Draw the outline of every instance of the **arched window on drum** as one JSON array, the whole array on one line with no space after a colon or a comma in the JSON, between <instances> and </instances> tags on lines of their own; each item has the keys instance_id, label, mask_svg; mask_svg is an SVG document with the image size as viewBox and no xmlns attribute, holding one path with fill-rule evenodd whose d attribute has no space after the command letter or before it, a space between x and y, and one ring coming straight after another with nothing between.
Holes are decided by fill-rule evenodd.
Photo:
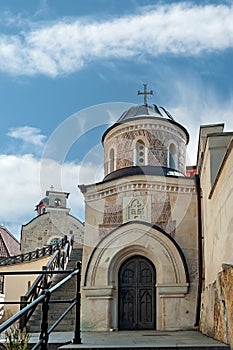
<instances>
[{"instance_id":1,"label":"arched window on drum","mask_svg":"<svg viewBox=\"0 0 233 350\"><path fill-rule=\"evenodd\" d=\"M170 143L168 151L168 167L172 169L176 169L177 171L178 167L178 163L177 146L174 144L176 143L171 142L173 143Z\"/></svg>"},{"instance_id":2,"label":"arched window on drum","mask_svg":"<svg viewBox=\"0 0 233 350\"><path fill-rule=\"evenodd\" d=\"M114 149L111 149L109 153L109 165L108 169L109 167L108 171L109 173L114 171L115 169L115 154Z\"/></svg>"}]
</instances>

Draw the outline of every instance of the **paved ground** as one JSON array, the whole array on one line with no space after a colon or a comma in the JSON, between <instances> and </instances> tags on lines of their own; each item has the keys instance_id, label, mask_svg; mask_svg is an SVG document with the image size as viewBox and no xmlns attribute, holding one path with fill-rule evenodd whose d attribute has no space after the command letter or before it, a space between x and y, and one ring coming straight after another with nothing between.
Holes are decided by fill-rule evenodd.
<instances>
[{"instance_id":1,"label":"paved ground","mask_svg":"<svg viewBox=\"0 0 233 350\"><path fill-rule=\"evenodd\" d=\"M209 349L229 349L229 347L196 331L183 331L169 332L147 331L121 331L117 332L83 332L81 336L82 340L82 344L80 345L71 343L62 346L62 349L111 349L115 348L128 349L134 348L149 349L171 349L169 348L178 349L200 349L204 348ZM74 336L73 332L54 332L50 337L50 343L59 344L68 342L72 342ZM38 339L38 335L32 334L30 342L36 342Z\"/></svg>"}]
</instances>

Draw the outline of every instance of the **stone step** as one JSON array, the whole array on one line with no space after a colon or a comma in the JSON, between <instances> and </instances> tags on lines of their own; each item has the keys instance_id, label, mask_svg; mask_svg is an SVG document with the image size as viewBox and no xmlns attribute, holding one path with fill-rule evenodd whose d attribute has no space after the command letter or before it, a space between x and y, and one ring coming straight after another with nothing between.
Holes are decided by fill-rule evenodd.
<instances>
[{"instance_id":1,"label":"stone step","mask_svg":"<svg viewBox=\"0 0 233 350\"><path fill-rule=\"evenodd\" d=\"M85 347L85 345L80 346L80 347L75 344L74 343L73 347L66 345L58 347L58 349L63 350L67 349L83 350L81 349L96 350L126 350L176 350L174 349L181 350L230 350L230 347L209 346L200 346L202 345L194 346L188 346L180 344L179 345L161 346L131 346L101 346L91 346L89 345Z\"/></svg>"},{"instance_id":2,"label":"stone step","mask_svg":"<svg viewBox=\"0 0 233 350\"><path fill-rule=\"evenodd\" d=\"M98 350L114 350L128 350L132 349L139 350L173 350L177 349L182 350L230 350L229 346L206 336L197 331L175 331L171 332L149 331L143 331L96 332L81 332L82 344L73 344L74 332L58 332L52 333L49 339L49 350L56 350L54 349L67 350L72 349L79 350L83 349ZM30 340L33 341L33 336Z\"/></svg>"}]
</instances>

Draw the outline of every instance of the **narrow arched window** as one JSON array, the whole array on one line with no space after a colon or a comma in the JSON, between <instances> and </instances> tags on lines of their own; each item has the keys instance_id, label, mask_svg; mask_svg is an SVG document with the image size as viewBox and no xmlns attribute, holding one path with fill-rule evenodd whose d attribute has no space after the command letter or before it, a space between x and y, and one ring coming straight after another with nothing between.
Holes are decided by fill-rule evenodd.
<instances>
[{"instance_id":1,"label":"narrow arched window","mask_svg":"<svg viewBox=\"0 0 233 350\"><path fill-rule=\"evenodd\" d=\"M114 149L111 149L109 155L109 173L115 170L114 164L115 160L114 157Z\"/></svg>"},{"instance_id":2,"label":"narrow arched window","mask_svg":"<svg viewBox=\"0 0 233 350\"><path fill-rule=\"evenodd\" d=\"M137 162L135 162L137 166L141 166L146 165L146 151L144 142L142 140L138 140L136 143L135 151L136 155L135 160Z\"/></svg>"},{"instance_id":3,"label":"narrow arched window","mask_svg":"<svg viewBox=\"0 0 233 350\"><path fill-rule=\"evenodd\" d=\"M173 169L177 169L178 165L177 167L177 149L174 143L171 143L169 147L168 158L168 167Z\"/></svg>"}]
</instances>

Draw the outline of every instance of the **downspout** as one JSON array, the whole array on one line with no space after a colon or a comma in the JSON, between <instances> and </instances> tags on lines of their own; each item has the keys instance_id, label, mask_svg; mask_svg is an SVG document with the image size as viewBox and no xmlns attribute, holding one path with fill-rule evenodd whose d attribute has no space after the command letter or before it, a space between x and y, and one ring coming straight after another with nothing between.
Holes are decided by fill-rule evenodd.
<instances>
[{"instance_id":1,"label":"downspout","mask_svg":"<svg viewBox=\"0 0 233 350\"><path fill-rule=\"evenodd\" d=\"M196 312L196 320L194 325L195 327L199 327L200 321L201 301L202 284L203 264L202 242L202 226L201 205L201 195L200 178L198 174L196 174L195 177L195 181L197 197L197 201L198 221L198 276L199 274L198 283L197 301Z\"/></svg>"}]
</instances>

